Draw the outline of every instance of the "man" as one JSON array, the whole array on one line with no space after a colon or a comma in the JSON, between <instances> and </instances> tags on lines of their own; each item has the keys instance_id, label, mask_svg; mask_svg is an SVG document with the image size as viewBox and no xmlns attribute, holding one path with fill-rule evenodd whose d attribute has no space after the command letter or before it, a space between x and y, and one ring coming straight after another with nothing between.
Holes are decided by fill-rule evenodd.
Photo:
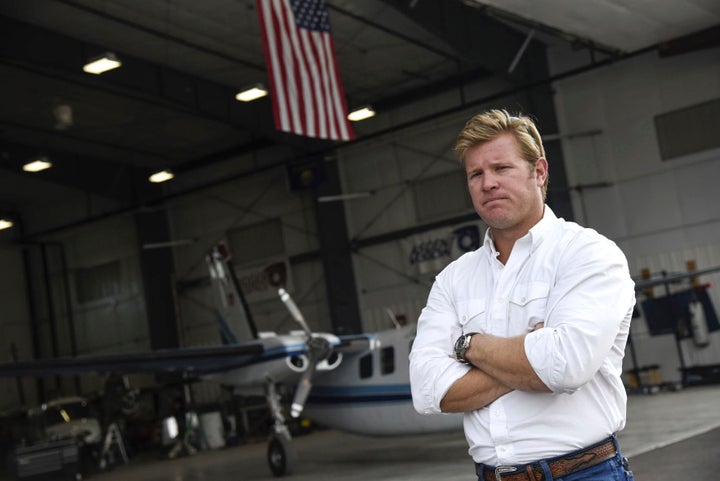
<instances>
[{"instance_id":1,"label":"man","mask_svg":"<svg viewBox=\"0 0 720 481\"><path fill-rule=\"evenodd\" d=\"M437 277L418 321L418 331L410 356L410 375L414 406L419 413L464 412L464 429L479 480L546 481L557 479L564 481L634 479L620 453L615 434L625 426L627 396L621 378L623 358L635 299L633 285L624 255L615 244L593 230L560 219L544 204L549 170L540 135L530 117L511 115L503 110L491 110L470 119L459 135L455 150L466 171L469 191L475 210L488 226L483 246L451 263Z\"/></svg>"}]
</instances>

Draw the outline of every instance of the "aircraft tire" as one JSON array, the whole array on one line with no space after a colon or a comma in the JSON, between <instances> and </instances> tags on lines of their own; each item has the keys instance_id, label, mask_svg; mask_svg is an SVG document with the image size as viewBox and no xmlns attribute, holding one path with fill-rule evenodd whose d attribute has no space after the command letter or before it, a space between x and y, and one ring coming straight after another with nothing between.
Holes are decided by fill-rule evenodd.
<instances>
[{"instance_id":1,"label":"aircraft tire","mask_svg":"<svg viewBox=\"0 0 720 481\"><path fill-rule=\"evenodd\" d=\"M267 459L270 469L275 477L280 477L291 473L294 467L296 459L296 454L291 441L288 437L280 435L273 435L269 441L267 453Z\"/></svg>"}]
</instances>

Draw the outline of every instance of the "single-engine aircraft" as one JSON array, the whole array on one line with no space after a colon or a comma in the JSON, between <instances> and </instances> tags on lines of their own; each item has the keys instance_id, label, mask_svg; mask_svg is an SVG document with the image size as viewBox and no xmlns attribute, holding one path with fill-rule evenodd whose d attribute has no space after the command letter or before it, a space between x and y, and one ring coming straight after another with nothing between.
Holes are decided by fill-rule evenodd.
<instances>
[{"instance_id":1,"label":"single-engine aircraft","mask_svg":"<svg viewBox=\"0 0 720 481\"><path fill-rule=\"evenodd\" d=\"M409 385L408 356L415 333L415 324L410 324L381 332L339 336L329 333L312 332L288 292L281 288L277 294L301 329L283 335L257 331L224 244L219 244L210 251L207 258L211 279L220 288L223 307L242 310L255 339L245 342L238 342L221 316L217 316L228 344L205 347L190 347L124 354L82 356L0 363L0 376L9 377L93 373L182 372L192 377L214 381L234 388L237 393L263 391L274 421L267 451L267 459L270 469L276 477L292 472L296 458L279 393L281 384L296 386L290 410L291 417L298 417L302 414L321 425L359 434L374 435L396 435L454 430L461 431L462 415L420 416L413 408Z\"/></svg>"}]
</instances>

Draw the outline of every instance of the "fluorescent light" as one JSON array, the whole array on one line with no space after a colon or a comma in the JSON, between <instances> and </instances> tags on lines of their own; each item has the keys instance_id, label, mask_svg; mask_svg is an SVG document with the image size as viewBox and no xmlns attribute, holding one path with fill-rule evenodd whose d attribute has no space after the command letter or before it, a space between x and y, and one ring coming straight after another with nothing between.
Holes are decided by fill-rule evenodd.
<instances>
[{"instance_id":1,"label":"fluorescent light","mask_svg":"<svg viewBox=\"0 0 720 481\"><path fill-rule=\"evenodd\" d=\"M0 218L0 230L8 229L9 228L13 227L14 224L12 220Z\"/></svg>"},{"instance_id":2,"label":"fluorescent light","mask_svg":"<svg viewBox=\"0 0 720 481\"><path fill-rule=\"evenodd\" d=\"M150 249L154 249L172 247L180 246L185 245L189 245L197 242L197 239L180 239L178 240L143 244L142 248L147 250Z\"/></svg>"},{"instance_id":3,"label":"fluorescent light","mask_svg":"<svg viewBox=\"0 0 720 481\"><path fill-rule=\"evenodd\" d=\"M48 169L52 167L52 163L45 157L41 157L33 161L27 163L23 166L23 170L27 172L33 172L33 173Z\"/></svg>"},{"instance_id":4,"label":"fluorescent light","mask_svg":"<svg viewBox=\"0 0 720 481\"><path fill-rule=\"evenodd\" d=\"M348 114L347 118L351 121L360 121L375 116L375 112L373 108L369 106L365 106L354 110Z\"/></svg>"},{"instance_id":5,"label":"fluorescent light","mask_svg":"<svg viewBox=\"0 0 720 481\"><path fill-rule=\"evenodd\" d=\"M163 170L153 174L149 177L149 181L155 183L159 183L164 182L170 180L174 178L174 174L169 170Z\"/></svg>"},{"instance_id":6,"label":"fluorescent light","mask_svg":"<svg viewBox=\"0 0 720 481\"><path fill-rule=\"evenodd\" d=\"M113 53L107 52L93 59L83 67L83 70L88 73L95 74L100 74L119 67L123 64L121 62Z\"/></svg>"},{"instance_id":7,"label":"fluorescent light","mask_svg":"<svg viewBox=\"0 0 720 481\"><path fill-rule=\"evenodd\" d=\"M248 87L242 91L236 94L236 99L243 102L249 102L263 97L267 95L268 93L267 89L261 84L255 84L255 85Z\"/></svg>"},{"instance_id":8,"label":"fluorescent light","mask_svg":"<svg viewBox=\"0 0 720 481\"><path fill-rule=\"evenodd\" d=\"M356 193L351 193L334 195L322 196L318 197L317 200L319 202L332 202L337 201L350 200L369 197L374 193L370 192L358 192Z\"/></svg>"}]
</instances>

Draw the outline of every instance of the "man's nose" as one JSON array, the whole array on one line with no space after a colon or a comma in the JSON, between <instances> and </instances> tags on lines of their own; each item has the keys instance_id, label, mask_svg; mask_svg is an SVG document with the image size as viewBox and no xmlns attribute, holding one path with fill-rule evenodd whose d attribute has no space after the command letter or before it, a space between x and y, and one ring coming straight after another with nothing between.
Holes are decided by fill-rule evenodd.
<instances>
[{"instance_id":1,"label":"man's nose","mask_svg":"<svg viewBox=\"0 0 720 481\"><path fill-rule=\"evenodd\" d=\"M485 190L491 190L497 187L497 179L493 174L489 173L484 173L482 177L482 189Z\"/></svg>"}]
</instances>

